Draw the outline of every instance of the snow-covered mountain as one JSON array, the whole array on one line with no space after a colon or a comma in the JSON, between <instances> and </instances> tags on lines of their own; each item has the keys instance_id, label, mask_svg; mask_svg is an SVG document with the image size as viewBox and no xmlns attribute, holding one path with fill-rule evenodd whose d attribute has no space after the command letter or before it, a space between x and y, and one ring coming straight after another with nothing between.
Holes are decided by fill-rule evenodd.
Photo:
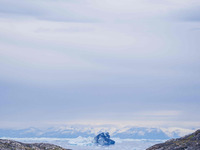
<instances>
[{"instance_id":1,"label":"snow-covered mountain","mask_svg":"<svg viewBox=\"0 0 200 150\"><path fill-rule=\"evenodd\" d=\"M119 138L142 139L163 139L176 138L193 132L195 129L171 128L154 128L136 127L130 126L124 127L120 127L109 125L99 126L79 125L67 125L69 126L56 127L44 129L35 128L17 129L0 129L0 137L22 138L35 137L40 138L38 137L57 138L76 138L80 136L83 137L93 137L99 133L102 132L109 132L111 136L115 138Z\"/></svg>"}]
</instances>

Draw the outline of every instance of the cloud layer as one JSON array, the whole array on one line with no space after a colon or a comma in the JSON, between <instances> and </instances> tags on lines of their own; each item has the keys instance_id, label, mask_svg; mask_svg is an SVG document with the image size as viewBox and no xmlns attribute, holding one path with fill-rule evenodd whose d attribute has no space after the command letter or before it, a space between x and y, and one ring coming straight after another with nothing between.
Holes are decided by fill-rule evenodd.
<instances>
[{"instance_id":1,"label":"cloud layer","mask_svg":"<svg viewBox=\"0 0 200 150\"><path fill-rule=\"evenodd\" d=\"M32 120L36 124L48 124L48 122L84 122L88 121L98 123L104 122L131 123L138 122L139 125L155 125L164 126L168 123L172 126L182 126L183 122L188 122L187 126L191 127L199 125L199 93L200 83L199 76L200 58L199 45L200 33L197 29L199 28L198 9L200 3L194 0L186 0L178 1L166 0L161 2L156 0L152 1L121 0L117 1L111 0L74 0L62 0L26 1L0 0L0 7L0 92L1 98L0 103L1 125L6 126Z\"/></svg>"}]
</instances>

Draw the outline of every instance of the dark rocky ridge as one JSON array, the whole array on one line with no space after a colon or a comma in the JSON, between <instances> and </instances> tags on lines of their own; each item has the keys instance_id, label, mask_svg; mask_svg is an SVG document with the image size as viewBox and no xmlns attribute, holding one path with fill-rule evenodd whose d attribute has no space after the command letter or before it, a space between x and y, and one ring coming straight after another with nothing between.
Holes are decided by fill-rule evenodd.
<instances>
[{"instance_id":1,"label":"dark rocky ridge","mask_svg":"<svg viewBox=\"0 0 200 150\"><path fill-rule=\"evenodd\" d=\"M45 143L38 143L28 144L15 141L12 140L0 139L0 150L68 150L70 149L65 149L61 147L51 144Z\"/></svg>"},{"instance_id":2,"label":"dark rocky ridge","mask_svg":"<svg viewBox=\"0 0 200 150\"><path fill-rule=\"evenodd\" d=\"M200 150L200 130L197 130L197 131L193 133L183 137L175 139L172 139L165 142L166 143L157 144L147 149L148 150Z\"/></svg>"}]
</instances>

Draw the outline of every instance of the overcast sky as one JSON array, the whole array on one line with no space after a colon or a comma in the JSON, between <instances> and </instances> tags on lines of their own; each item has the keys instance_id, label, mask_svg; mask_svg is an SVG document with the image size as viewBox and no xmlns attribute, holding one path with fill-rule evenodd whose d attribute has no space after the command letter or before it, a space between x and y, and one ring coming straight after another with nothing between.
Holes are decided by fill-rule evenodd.
<instances>
[{"instance_id":1,"label":"overcast sky","mask_svg":"<svg viewBox=\"0 0 200 150\"><path fill-rule=\"evenodd\" d=\"M200 0L194 0L71 0L0 0L0 123L0 127L10 127L49 126L73 123L134 125L141 126L157 126L184 127L191 128L200 126L200 18Z\"/></svg>"}]
</instances>

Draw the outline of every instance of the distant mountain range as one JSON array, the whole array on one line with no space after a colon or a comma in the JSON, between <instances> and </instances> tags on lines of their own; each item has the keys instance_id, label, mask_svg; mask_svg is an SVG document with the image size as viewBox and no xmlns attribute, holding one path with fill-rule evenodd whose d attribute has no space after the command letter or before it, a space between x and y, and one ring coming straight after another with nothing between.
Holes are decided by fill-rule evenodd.
<instances>
[{"instance_id":1,"label":"distant mountain range","mask_svg":"<svg viewBox=\"0 0 200 150\"><path fill-rule=\"evenodd\" d=\"M0 137L21 138L38 138L42 137L51 138L76 138L80 136L83 137L93 137L99 133L102 132L109 132L112 138L120 138L141 139L164 139L177 138L184 135L194 132L195 130L191 129L175 128L154 128L136 127L130 126L124 127L118 128L120 127L106 126L95 126L69 125L71 126L66 126L58 127L43 129L36 128L16 129L0 129Z\"/></svg>"}]
</instances>

